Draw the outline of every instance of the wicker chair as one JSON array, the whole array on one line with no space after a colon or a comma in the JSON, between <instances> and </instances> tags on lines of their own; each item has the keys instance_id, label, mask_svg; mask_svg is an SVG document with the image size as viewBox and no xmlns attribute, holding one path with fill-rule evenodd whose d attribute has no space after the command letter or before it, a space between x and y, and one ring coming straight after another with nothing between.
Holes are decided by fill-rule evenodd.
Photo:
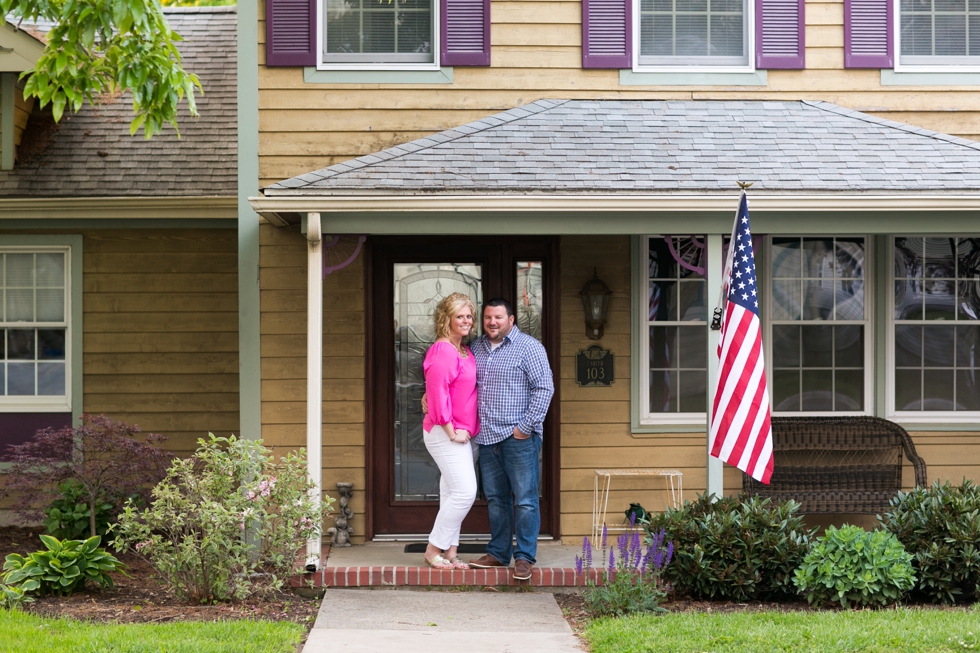
<instances>
[{"instance_id":1,"label":"wicker chair","mask_svg":"<svg viewBox=\"0 0 980 653\"><path fill-rule=\"evenodd\" d=\"M800 503L802 513L853 513L874 514L883 512L902 486L902 453L914 466L916 485L925 486L927 482L925 462L917 454L909 434L897 424L876 417L778 417L772 419L774 455L774 471L768 487L743 474L743 488L746 494L783 499L793 499Z\"/></svg>"}]
</instances>

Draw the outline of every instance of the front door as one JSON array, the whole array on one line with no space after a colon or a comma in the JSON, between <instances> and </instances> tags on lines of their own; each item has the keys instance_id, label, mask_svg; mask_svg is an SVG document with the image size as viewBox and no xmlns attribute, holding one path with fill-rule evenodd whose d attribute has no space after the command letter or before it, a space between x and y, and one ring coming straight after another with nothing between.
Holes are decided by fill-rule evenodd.
<instances>
[{"instance_id":1,"label":"front door","mask_svg":"<svg viewBox=\"0 0 980 653\"><path fill-rule=\"evenodd\" d=\"M545 344L557 386L559 353L557 240L553 238L488 238L426 237L371 238L368 391L368 489L371 508L369 535L427 534L438 511L439 471L423 444L420 400L425 390L422 365L427 349L435 339L432 315L437 302L453 292L467 293L481 311L484 300L501 295L515 305L517 326ZM557 394L545 423L541 492L542 534L558 535L558 461ZM463 525L463 534L489 534L485 500L480 496ZM477 318L475 337L482 333L482 318Z\"/></svg>"}]
</instances>

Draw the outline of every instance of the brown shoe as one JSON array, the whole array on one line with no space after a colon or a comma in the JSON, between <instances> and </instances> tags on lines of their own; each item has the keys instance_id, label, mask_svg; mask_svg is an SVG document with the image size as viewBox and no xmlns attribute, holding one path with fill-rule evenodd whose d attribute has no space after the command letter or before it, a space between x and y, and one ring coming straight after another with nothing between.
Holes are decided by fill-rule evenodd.
<instances>
[{"instance_id":1,"label":"brown shoe","mask_svg":"<svg viewBox=\"0 0 980 653\"><path fill-rule=\"evenodd\" d=\"M488 568L498 568L507 567L507 566L489 554L485 554L477 559L469 561L470 567L483 569Z\"/></svg>"},{"instance_id":2,"label":"brown shoe","mask_svg":"<svg viewBox=\"0 0 980 653\"><path fill-rule=\"evenodd\" d=\"M524 559L516 559L514 568L513 577L516 580L530 580L533 568L533 564Z\"/></svg>"}]
</instances>

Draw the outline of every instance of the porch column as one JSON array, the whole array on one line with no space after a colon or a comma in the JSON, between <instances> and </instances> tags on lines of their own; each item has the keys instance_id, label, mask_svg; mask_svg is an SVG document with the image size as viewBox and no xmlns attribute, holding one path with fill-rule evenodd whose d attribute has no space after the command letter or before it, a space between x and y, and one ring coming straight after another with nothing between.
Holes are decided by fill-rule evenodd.
<instances>
[{"instance_id":1,"label":"porch column","mask_svg":"<svg viewBox=\"0 0 980 653\"><path fill-rule=\"evenodd\" d=\"M323 274L321 222L319 213L309 213L307 220L308 258L308 323L307 336L308 340L307 363L307 449L308 477L313 485L311 495L318 504L321 500L322 494L321 482L322 430L322 285ZM322 536L319 534L307 541L306 569L310 571L318 570L321 559Z\"/></svg>"},{"instance_id":2,"label":"porch column","mask_svg":"<svg viewBox=\"0 0 980 653\"><path fill-rule=\"evenodd\" d=\"M708 378L707 388L706 493L718 497L723 496L723 461L710 455L712 444L710 437L711 429L711 417L718 372L718 358L717 349L720 338L720 331L709 329L707 342ZM710 302L712 297L718 297L722 283L723 267L722 234L708 234L706 248L707 272L707 296ZM709 303L709 325L712 319L713 308L722 308Z\"/></svg>"}]
</instances>

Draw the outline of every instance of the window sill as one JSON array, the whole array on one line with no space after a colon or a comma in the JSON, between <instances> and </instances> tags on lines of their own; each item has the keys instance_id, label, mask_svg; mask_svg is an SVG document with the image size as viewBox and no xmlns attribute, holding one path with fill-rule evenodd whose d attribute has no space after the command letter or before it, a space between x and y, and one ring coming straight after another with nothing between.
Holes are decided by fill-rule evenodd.
<instances>
[{"instance_id":1,"label":"window sill","mask_svg":"<svg viewBox=\"0 0 980 653\"><path fill-rule=\"evenodd\" d=\"M309 83L340 84L453 84L453 67L446 67L436 70L319 70L314 67L304 67L304 82Z\"/></svg>"},{"instance_id":2,"label":"window sill","mask_svg":"<svg viewBox=\"0 0 980 653\"><path fill-rule=\"evenodd\" d=\"M881 86L980 86L980 72L963 72L949 71L937 72L915 71L898 71L882 68L880 80Z\"/></svg>"},{"instance_id":3,"label":"window sill","mask_svg":"<svg viewBox=\"0 0 980 653\"><path fill-rule=\"evenodd\" d=\"M767 70L757 70L753 72L663 72L635 71L623 68L620 72L620 85L631 86L767 86Z\"/></svg>"},{"instance_id":4,"label":"window sill","mask_svg":"<svg viewBox=\"0 0 980 653\"><path fill-rule=\"evenodd\" d=\"M38 402L34 403L25 401L11 402L0 402L0 413L71 413L72 411L69 401L64 397L53 402Z\"/></svg>"},{"instance_id":5,"label":"window sill","mask_svg":"<svg viewBox=\"0 0 980 653\"><path fill-rule=\"evenodd\" d=\"M707 425L706 420L701 423L666 422L658 424L640 424L632 423L630 432L631 436L638 439L678 434L682 435L691 434L696 434L702 436L706 436L707 430Z\"/></svg>"}]
</instances>

